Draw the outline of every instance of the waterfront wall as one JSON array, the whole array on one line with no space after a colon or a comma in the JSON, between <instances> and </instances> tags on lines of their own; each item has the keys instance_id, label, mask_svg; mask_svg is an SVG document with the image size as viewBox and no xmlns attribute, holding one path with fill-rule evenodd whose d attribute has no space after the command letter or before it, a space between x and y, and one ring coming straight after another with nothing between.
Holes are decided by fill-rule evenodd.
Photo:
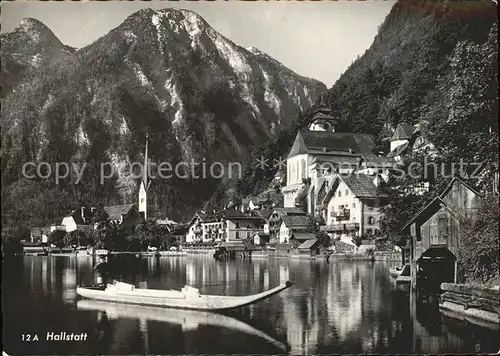
<instances>
[{"instance_id":1,"label":"waterfront wall","mask_svg":"<svg viewBox=\"0 0 500 356\"><path fill-rule=\"evenodd\" d=\"M490 288L464 284L442 283L441 286L442 293L440 297L440 310L445 315L456 319L465 320L474 324L489 328L500 329L500 289Z\"/></svg>"},{"instance_id":2,"label":"waterfront wall","mask_svg":"<svg viewBox=\"0 0 500 356\"><path fill-rule=\"evenodd\" d=\"M278 250L257 250L252 252L252 258L289 258L312 259L326 259L326 254L320 254L315 256L311 256L308 254L300 254L296 251ZM351 260L370 261L372 260L372 256L366 254L344 253L334 253L330 255L330 261L335 260ZM373 258L374 261L386 261L401 262L401 253L374 253Z\"/></svg>"}]
</instances>

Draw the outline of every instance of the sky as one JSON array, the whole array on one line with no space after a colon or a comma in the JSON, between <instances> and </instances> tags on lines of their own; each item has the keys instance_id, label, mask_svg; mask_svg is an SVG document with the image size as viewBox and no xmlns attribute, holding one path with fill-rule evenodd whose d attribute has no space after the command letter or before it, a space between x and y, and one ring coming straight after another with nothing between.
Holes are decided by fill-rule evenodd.
<instances>
[{"instance_id":1,"label":"sky","mask_svg":"<svg viewBox=\"0 0 500 356\"><path fill-rule=\"evenodd\" d=\"M216 30L240 46L247 47L253 46L267 53L300 75L317 79L331 87L348 66L371 45L379 27L396 1L383 0L379 1L316 1L312 2L282 1L214 1L119 1L49 2L27 1L3 2L1 14L1 33L10 32L26 17L36 18L48 26L64 44L79 48L92 43L122 23L127 16L143 8L161 9L170 7L187 9L197 12Z\"/></svg>"}]
</instances>

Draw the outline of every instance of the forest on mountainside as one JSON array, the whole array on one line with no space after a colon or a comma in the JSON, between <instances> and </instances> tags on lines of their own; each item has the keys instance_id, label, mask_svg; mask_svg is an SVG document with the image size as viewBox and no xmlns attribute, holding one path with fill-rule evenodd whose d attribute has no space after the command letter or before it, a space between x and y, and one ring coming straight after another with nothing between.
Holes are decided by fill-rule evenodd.
<instances>
[{"instance_id":1,"label":"forest on mountainside","mask_svg":"<svg viewBox=\"0 0 500 356\"><path fill-rule=\"evenodd\" d=\"M60 223L64 215L81 206L115 205L136 202L140 173L132 172L133 165L144 162L146 135L149 135L149 157L153 163L169 163L171 178L152 178L149 193L151 200L149 216L185 221L210 198L217 187L229 174L225 171L220 179L209 174L198 180L202 164L236 162L247 156L254 146L267 140L275 126L289 126L291 119L302 109L310 106L326 89L324 84L314 79L302 77L258 49L241 47L214 30L202 17L191 11L179 9L143 9L129 16L123 23L88 46L77 50L64 46L47 26L35 19L26 18L11 32L1 34L1 125L2 235L26 238L31 227ZM22 175L23 164L49 162L52 176L27 178ZM55 181L54 172L58 163L73 164L85 173L78 179L73 169L62 179ZM101 167L114 168L114 173L101 183ZM194 170L181 164L195 162ZM174 171L179 163L181 167L177 175Z\"/></svg>"}]
</instances>

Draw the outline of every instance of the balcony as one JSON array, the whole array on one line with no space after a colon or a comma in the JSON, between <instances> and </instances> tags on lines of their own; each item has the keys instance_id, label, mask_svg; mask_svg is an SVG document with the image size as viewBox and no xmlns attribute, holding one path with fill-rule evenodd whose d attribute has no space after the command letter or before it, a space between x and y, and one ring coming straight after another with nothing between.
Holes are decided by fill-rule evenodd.
<instances>
[{"instance_id":1,"label":"balcony","mask_svg":"<svg viewBox=\"0 0 500 356\"><path fill-rule=\"evenodd\" d=\"M359 230L360 224L358 223L347 223L345 224L335 224L325 225L320 227L320 231L331 232L351 231L355 231Z\"/></svg>"},{"instance_id":2,"label":"balcony","mask_svg":"<svg viewBox=\"0 0 500 356\"><path fill-rule=\"evenodd\" d=\"M338 221L350 220L350 210L348 209L344 209L337 212L332 212L331 215L333 217Z\"/></svg>"}]
</instances>

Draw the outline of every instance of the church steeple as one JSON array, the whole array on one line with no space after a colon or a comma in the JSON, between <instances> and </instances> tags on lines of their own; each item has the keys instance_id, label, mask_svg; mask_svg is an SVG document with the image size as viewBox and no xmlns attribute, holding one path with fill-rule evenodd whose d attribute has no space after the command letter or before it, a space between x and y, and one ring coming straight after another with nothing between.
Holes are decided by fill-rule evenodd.
<instances>
[{"instance_id":1,"label":"church steeple","mask_svg":"<svg viewBox=\"0 0 500 356\"><path fill-rule=\"evenodd\" d=\"M144 156L144 162L142 174L142 179L140 184L139 195L139 212L143 213L144 219L147 220L147 205L148 201L147 196L147 192L149 187L148 176L148 132L146 135L145 153Z\"/></svg>"}]
</instances>

